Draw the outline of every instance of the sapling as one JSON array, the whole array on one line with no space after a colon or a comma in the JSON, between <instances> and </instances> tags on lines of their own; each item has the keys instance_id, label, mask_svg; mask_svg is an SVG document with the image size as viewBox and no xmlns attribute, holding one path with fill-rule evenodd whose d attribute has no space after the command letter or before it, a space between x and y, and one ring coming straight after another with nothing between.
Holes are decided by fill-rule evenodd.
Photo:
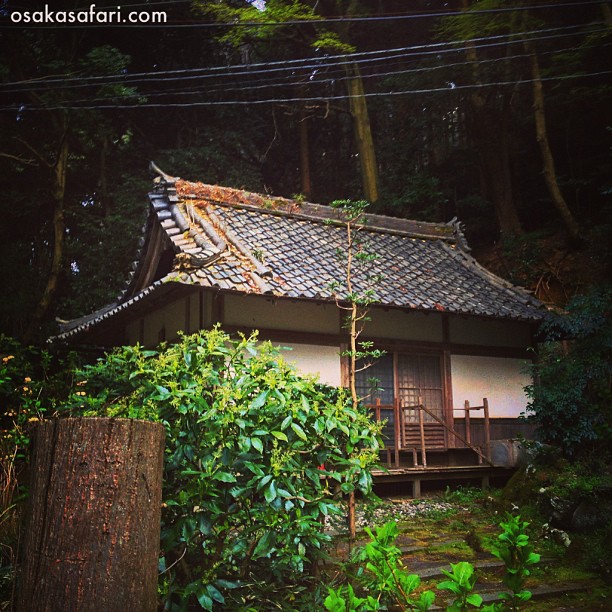
<instances>
[{"instance_id":1,"label":"sapling","mask_svg":"<svg viewBox=\"0 0 612 612\"><path fill-rule=\"evenodd\" d=\"M356 386L357 360L366 360L366 364L359 369L365 369L370 366L373 360L382 356L384 352L374 348L372 342L358 341L368 319L368 309L376 300L374 286L382 280L381 275L372 272L371 268L378 256L370 250L360 234L365 224L365 212L369 202L361 201L338 200L331 203L332 208L338 211L346 232L346 242L344 247L336 250L337 259L343 267L343 283L336 281L332 282L330 288L335 298L338 308L345 313L344 326L348 331L349 339L349 348L341 352L341 356L348 358L348 384L354 411L358 409L361 400L358 396ZM348 511L349 540L353 542L356 536L354 490L349 492ZM355 283L358 268L361 268L361 279L365 286L357 287ZM363 271L364 266L370 269Z\"/></svg>"},{"instance_id":2,"label":"sapling","mask_svg":"<svg viewBox=\"0 0 612 612\"><path fill-rule=\"evenodd\" d=\"M465 612L471 607L480 608L483 600L481 596L473 592L477 578L474 572L474 567L468 562L460 562L456 564L451 564L451 571L442 570L447 579L437 585L438 589L449 591L456 597L447 608L447 612Z\"/></svg>"},{"instance_id":3,"label":"sapling","mask_svg":"<svg viewBox=\"0 0 612 612\"><path fill-rule=\"evenodd\" d=\"M505 574L503 580L504 584L510 591L499 595L504 600L511 610L517 610L520 603L528 601L533 594L524 588L526 580L530 573L530 566L537 564L540 560L540 555L534 552L526 532L529 522L521 521L519 515L515 516L508 513L506 522L501 522L502 532L498 537L498 543L492 553L505 563Z\"/></svg>"},{"instance_id":4,"label":"sapling","mask_svg":"<svg viewBox=\"0 0 612 612\"><path fill-rule=\"evenodd\" d=\"M364 529L372 540L356 551L352 561L358 565L354 575L354 582L359 585L367 596L359 602L359 607L354 608L330 607L332 603L339 606L341 601L349 602L352 591L343 586L336 590L330 588L326 604L328 610L367 611L386 609L390 606L395 606L390 609L414 610L424 612L430 609L435 597L433 591L423 591L418 596L414 593L422 583L418 575L408 573L401 560L401 551L395 544L399 531L395 522L391 521L373 531L369 527Z\"/></svg>"}]
</instances>

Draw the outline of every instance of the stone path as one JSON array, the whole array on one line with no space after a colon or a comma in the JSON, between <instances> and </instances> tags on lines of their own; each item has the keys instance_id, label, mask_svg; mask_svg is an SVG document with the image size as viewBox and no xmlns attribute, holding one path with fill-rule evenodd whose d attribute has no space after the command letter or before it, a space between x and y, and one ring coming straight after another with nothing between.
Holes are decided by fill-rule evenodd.
<instances>
[{"instance_id":1,"label":"stone path","mask_svg":"<svg viewBox=\"0 0 612 612\"><path fill-rule=\"evenodd\" d=\"M473 551L470 558L463 557L461 548L466 546L466 538L462 538L461 533L445 533L441 531L434 534L429 533L426 538L410 538L410 532L402 534L396 543L403 554L402 559L408 571L419 575L423 581L433 586L445 578L442 570L450 570L449 562L469 560L479 573L479 578L475 591L481 595L486 603L497 601L499 593L505 590L501 581L504 565L495 557L483 551ZM358 531L362 531L363 527L381 525L390 520L405 524L412 519L431 517L454 509L460 512L466 512L467 508L437 500L421 500L417 503L410 499L400 499L375 509L357 504L357 514L356 519ZM570 597L581 591L586 591L592 587L592 583L576 581L559 584L539 584L530 588L532 595L532 601L527 608L531 610L538 610L546 601L546 610L564 611L595 610L612 610L612 601L609 608L603 601L601 607L585 601L584 607L575 603L549 607L550 602L562 601L565 594ZM325 528L336 537L336 554L339 559L348 559L347 530L345 516L328 517ZM438 606L444 601L444 594L438 591L436 599ZM435 610L443 610L445 607L434 607ZM360 540L357 544L363 544L367 539ZM451 551L456 544L458 551ZM435 551L441 547L443 552Z\"/></svg>"}]
</instances>

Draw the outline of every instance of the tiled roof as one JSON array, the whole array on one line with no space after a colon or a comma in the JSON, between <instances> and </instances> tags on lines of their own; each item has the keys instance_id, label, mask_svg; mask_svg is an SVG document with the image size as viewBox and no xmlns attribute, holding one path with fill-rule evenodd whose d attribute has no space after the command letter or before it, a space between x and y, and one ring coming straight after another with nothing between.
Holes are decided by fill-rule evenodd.
<instances>
[{"instance_id":1,"label":"tiled roof","mask_svg":"<svg viewBox=\"0 0 612 612\"><path fill-rule=\"evenodd\" d=\"M163 175L154 192L150 194L152 215L147 232L157 223L162 235L175 254L172 272L143 288L132 282L116 304L65 326L62 336L67 337L114 315L169 281L236 292L267 294L280 297L331 300L345 295L341 285L332 291L334 283L343 279L343 265L337 254L346 251L346 231L336 208L265 196L234 189L189 182ZM543 305L528 293L488 272L470 256L458 224L437 224L417 222L376 215L368 215L359 236L368 251L377 255L376 261L356 267L354 286L357 293L373 288L377 301L386 306L532 321L539 321L547 315ZM145 260L144 256L135 267L134 279L138 278ZM382 279L374 283L367 281L374 273Z\"/></svg>"}]
</instances>

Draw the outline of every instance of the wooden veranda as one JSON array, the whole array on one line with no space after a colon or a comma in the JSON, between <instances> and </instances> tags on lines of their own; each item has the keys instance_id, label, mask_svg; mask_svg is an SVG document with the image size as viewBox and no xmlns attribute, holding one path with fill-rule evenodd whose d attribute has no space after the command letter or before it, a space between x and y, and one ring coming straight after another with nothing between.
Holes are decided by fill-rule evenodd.
<instances>
[{"instance_id":1,"label":"wooden veranda","mask_svg":"<svg viewBox=\"0 0 612 612\"><path fill-rule=\"evenodd\" d=\"M483 487L488 486L491 476L503 476L512 472L505 466L495 466L491 456L491 424L488 401L485 397L481 405L472 407L467 400L462 408L453 410L452 423L425 406L420 397L416 405L403 405L398 398L391 404L383 404L379 401L369 407L376 421L384 421L383 432L384 447L381 452L382 469L374 471L375 482L381 483L396 482L412 482L413 497L420 497L422 481L478 480ZM479 418L473 418L477 414Z\"/></svg>"}]
</instances>

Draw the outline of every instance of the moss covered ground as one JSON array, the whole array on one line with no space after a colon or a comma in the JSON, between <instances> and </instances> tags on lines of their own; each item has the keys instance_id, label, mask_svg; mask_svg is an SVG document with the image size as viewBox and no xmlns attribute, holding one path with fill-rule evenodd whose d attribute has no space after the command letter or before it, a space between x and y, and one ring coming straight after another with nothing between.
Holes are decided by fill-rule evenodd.
<instances>
[{"instance_id":1,"label":"moss covered ground","mask_svg":"<svg viewBox=\"0 0 612 612\"><path fill-rule=\"evenodd\" d=\"M476 591L488 600L494 600L497 593L504 589L501 581L504 570L500 561L491 554L501 531L499 525L509 511L520 515L530 523L528 529L530 540L542 558L529 577L527 587L533 594L533 599L523 605L522 610L564 611L575 610L612 610L612 588L610 558L606 556L610 543L598 541L599 533L577 535L569 534L570 546L560 543L558 536L531 505L520 506L507 502L501 490L458 489L454 491L447 491L425 499L415 500L400 495L392 498L359 502L357 511L358 537L357 546L368 541L363 526L372 528L395 519L401 532L395 544L402 550L402 560L408 571L422 576L423 588L434 588L443 578L442 569L450 569L449 564L467 560L475 566L478 576ZM330 526L335 537L335 556L337 560L347 559L348 553L347 534L341 520ZM602 550L600 559L593 555L594 550Z\"/></svg>"}]
</instances>

